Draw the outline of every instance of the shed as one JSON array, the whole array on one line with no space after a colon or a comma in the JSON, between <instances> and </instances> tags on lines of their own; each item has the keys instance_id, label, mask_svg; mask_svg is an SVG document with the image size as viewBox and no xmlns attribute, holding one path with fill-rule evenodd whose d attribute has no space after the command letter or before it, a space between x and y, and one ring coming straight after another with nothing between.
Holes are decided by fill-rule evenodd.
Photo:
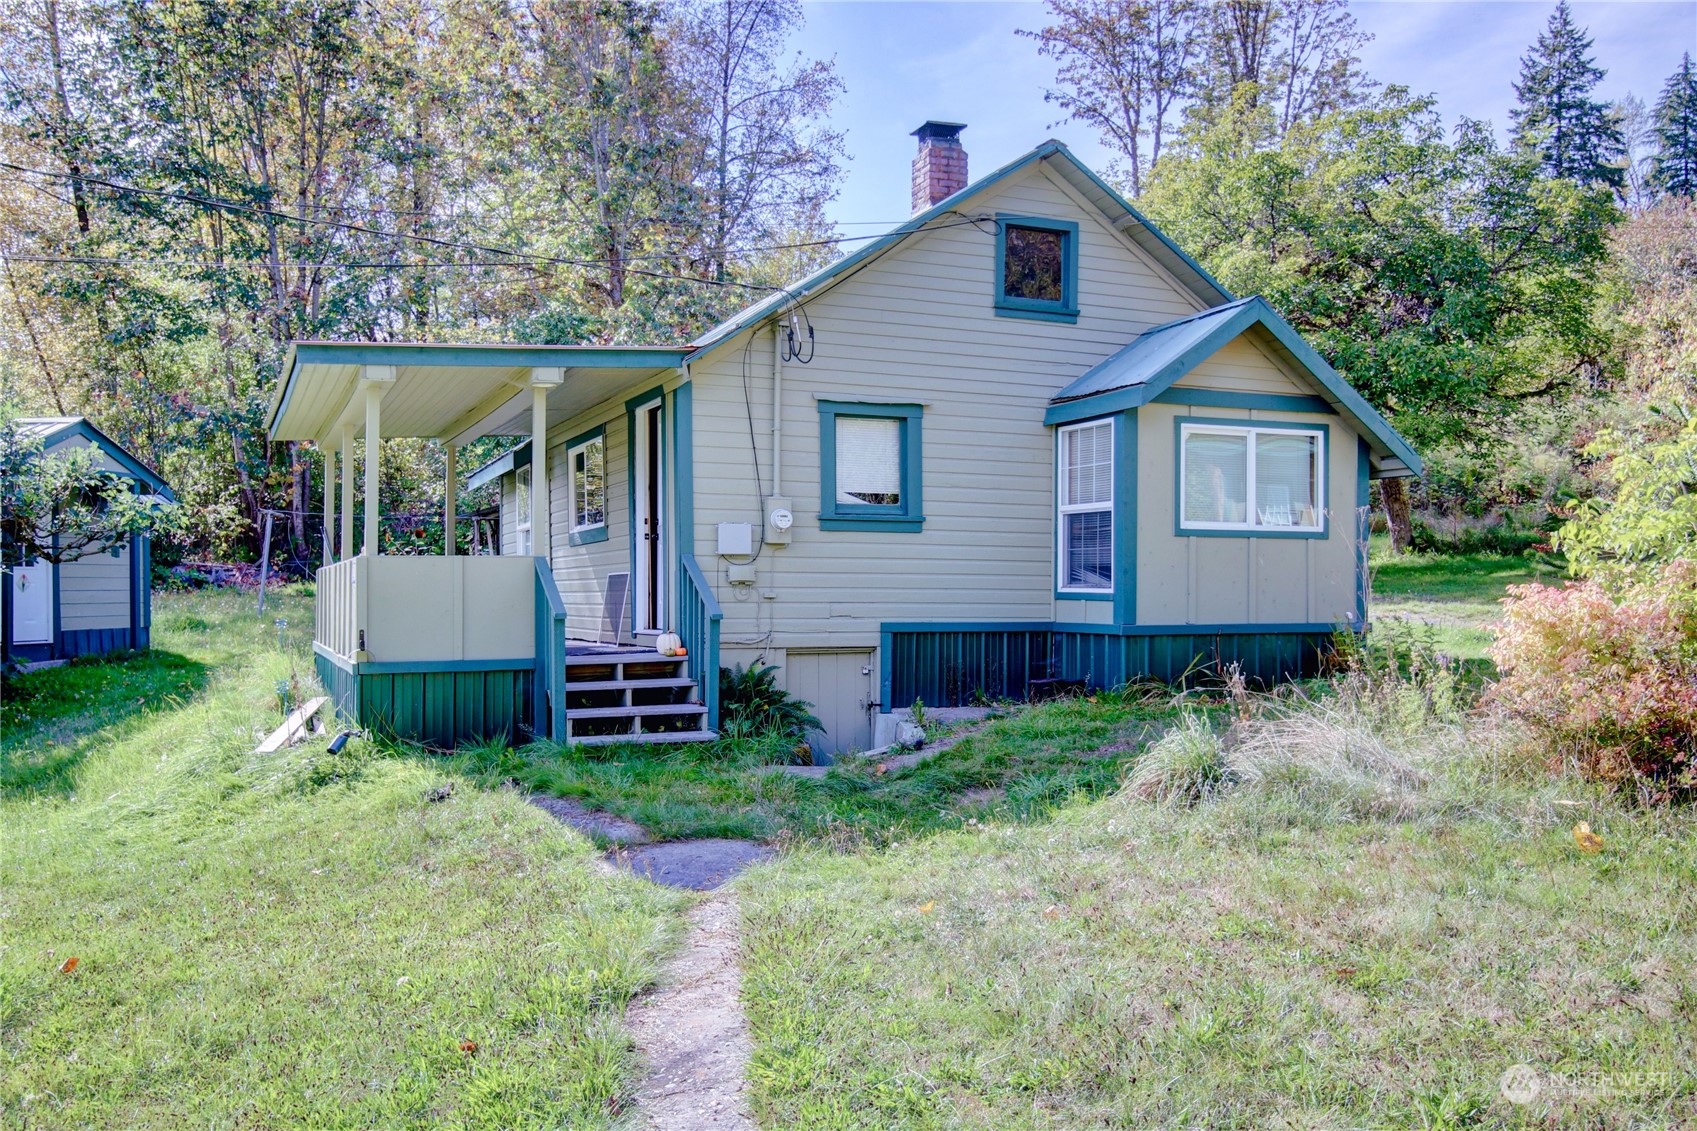
<instances>
[{"instance_id":1,"label":"shed","mask_svg":"<svg viewBox=\"0 0 1697 1131\"><path fill-rule=\"evenodd\" d=\"M0 651L6 660L37 662L149 648L151 623L151 538L138 534L101 552L63 563L32 562L5 572L0 588ZM134 481L138 490L175 502L170 485L129 452L83 417L44 417L19 420L23 432L40 440L43 455L79 446L97 448L108 471Z\"/></svg>"}]
</instances>

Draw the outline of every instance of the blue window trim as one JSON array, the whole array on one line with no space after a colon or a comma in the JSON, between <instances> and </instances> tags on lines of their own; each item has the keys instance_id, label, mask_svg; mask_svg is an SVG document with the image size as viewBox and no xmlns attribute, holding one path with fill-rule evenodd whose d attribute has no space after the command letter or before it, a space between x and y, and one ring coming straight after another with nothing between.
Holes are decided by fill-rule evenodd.
<instances>
[{"instance_id":1,"label":"blue window trim","mask_svg":"<svg viewBox=\"0 0 1697 1131\"><path fill-rule=\"evenodd\" d=\"M1080 228L1076 222L1020 215L998 214L993 290L994 310L997 316L1069 323L1076 323L1079 314L1077 281ZM1059 302L1007 296L1004 292L1006 257L1006 232L1009 225L1059 232L1063 235L1063 299Z\"/></svg>"},{"instance_id":2,"label":"blue window trim","mask_svg":"<svg viewBox=\"0 0 1697 1131\"><path fill-rule=\"evenodd\" d=\"M1138 472L1138 414L1135 408L1088 420L1070 421L1055 430L1055 458L1053 466L1057 477L1054 493L1055 519L1052 528L1054 537L1053 574L1055 600L1112 601L1114 620L1119 623L1134 623L1136 619L1137 512ZM1112 551L1113 581L1110 588L1101 590L1067 590L1060 587L1061 554L1059 501L1060 433L1064 428L1110 420L1114 424L1112 527Z\"/></svg>"},{"instance_id":3,"label":"blue window trim","mask_svg":"<svg viewBox=\"0 0 1697 1131\"><path fill-rule=\"evenodd\" d=\"M1358 437L1357 450L1356 536L1355 571L1356 622L1353 627L1359 632L1367 629L1370 582L1366 549L1370 533L1370 445L1365 437Z\"/></svg>"},{"instance_id":4,"label":"blue window trim","mask_svg":"<svg viewBox=\"0 0 1697 1131\"><path fill-rule=\"evenodd\" d=\"M821 463L820 528L827 531L918 532L923 529L922 486L922 438L923 406L912 403L876 403L818 400ZM835 440L836 418L844 416L899 420L901 427L902 477L902 502L896 506L845 504L836 502L836 457Z\"/></svg>"},{"instance_id":5,"label":"blue window trim","mask_svg":"<svg viewBox=\"0 0 1697 1131\"><path fill-rule=\"evenodd\" d=\"M609 537L606 511L607 499L606 425L602 424L571 437L564 444L566 464L566 486L568 506L567 523L568 544L573 547L607 541ZM596 439L601 439L603 444L603 521L600 526L578 531L570 529L575 524L576 510L574 469L571 462L571 453L574 448Z\"/></svg>"},{"instance_id":6,"label":"blue window trim","mask_svg":"<svg viewBox=\"0 0 1697 1131\"><path fill-rule=\"evenodd\" d=\"M1327 539L1330 535L1330 446L1329 424L1322 422L1281 421L1245 418L1218 418L1179 416L1174 419L1174 453L1173 457L1174 505L1173 520L1175 536L1182 538L1201 537L1312 539ZM1321 519L1320 530L1291 531L1272 528L1258 528L1223 530L1194 529L1183 526L1183 494L1182 471L1184 425L1200 424L1242 428L1319 432L1321 436L1319 496L1317 506Z\"/></svg>"}]
</instances>

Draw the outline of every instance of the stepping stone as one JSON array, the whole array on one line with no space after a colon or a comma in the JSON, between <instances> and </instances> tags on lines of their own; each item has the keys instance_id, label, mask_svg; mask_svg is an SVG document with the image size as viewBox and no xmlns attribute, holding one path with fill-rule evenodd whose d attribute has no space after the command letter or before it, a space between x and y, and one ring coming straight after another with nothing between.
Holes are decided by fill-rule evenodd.
<instances>
[{"instance_id":1,"label":"stepping stone","mask_svg":"<svg viewBox=\"0 0 1697 1131\"><path fill-rule=\"evenodd\" d=\"M620 844L641 844L648 842L647 832L636 823L609 813L592 810L573 800L543 795L531 795L529 802L571 827L585 834Z\"/></svg>"},{"instance_id":2,"label":"stepping stone","mask_svg":"<svg viewBox=\"0 0 1697 1131\"><path fill-rule=\"evenodd\" d=\"M750 865L775 856L774 849L748 841L729 839L697 839L615 849L607 855L609 861L635 875L663 885L700 891L711 890L720 886Z\"/></svg>"}]
</instances>

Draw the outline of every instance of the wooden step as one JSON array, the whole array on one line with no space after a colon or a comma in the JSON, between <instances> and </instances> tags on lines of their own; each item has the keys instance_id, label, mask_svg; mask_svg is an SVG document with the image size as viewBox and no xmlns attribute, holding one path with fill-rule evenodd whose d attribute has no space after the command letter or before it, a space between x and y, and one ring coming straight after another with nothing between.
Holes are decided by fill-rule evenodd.
<instances>
[{"instance_id":1,"label":"wooden step","mask_svg":"<svg viewBox=\"0 0 1697 1131\"><path fill-rule=\"evenodd\" d=\"M681 664L687 660L688 656L665 656L656 651L631 650L631 651L567 654L565 661L568 667L577 666L608 666L624 664Z\"/></svg>"},{"instance_id":2,"label":"wooden step","mask_svg":"<svg viewBox=\"0 0 1697 1131\"><path fill-rule=\"evenodd\" d=\"M567 692L584 692L632 689L637 690L655 688L690 688L695 686L695 680L686 678L635 678L629 679L586 681L567 681Z\"/></svg>"},{"instance_id":3,"label":"wooden step","mask_svg":"<svg viewBox=\"0 0 1697 1131\"><path fill-rule=\"evenodd\" d=\"M568 740L571 744L592 745L608 745L616 743L641 744L688 743L714 741L719 737L716 731L703 729L692 731L662 732L648 732L636 734L621 734L574 736Z\"/></svg>"},{"instance_id":4,"label":"wooden step","mask_svg":"<svg viewBox=\"0 0 1697 1131\"><path fill-rule=\"evenodd\" d=\"M671 715L701 715L706 713L706 705L699 703L634 705L591 708L567 708L566 715L567 721L590 719L613 719Z\"/></svg>"}]
</instances>

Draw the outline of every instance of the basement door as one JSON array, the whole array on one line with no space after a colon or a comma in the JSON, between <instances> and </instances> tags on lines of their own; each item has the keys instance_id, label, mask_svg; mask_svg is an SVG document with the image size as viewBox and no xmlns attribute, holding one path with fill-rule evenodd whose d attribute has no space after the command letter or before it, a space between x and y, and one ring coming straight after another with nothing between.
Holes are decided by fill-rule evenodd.
<instances>
[{"instance_id":1,"label":"basement door","mask_svg":"<svg viewBox=\"0 0 1697 1131\"><path fill-rule=\"evenodd\" d=\"M871 745L873 700L872 688L875 671L872 650L801 650L792 648L787 651L785 678L787 690L814 705L812 710L825 726L824 734L811 736L814 753L832 756L868 749Z\"/></svg>"},{"instance_id":2,"label":"basement door","mask_svg":"<svg viewBox=\"0 0 1697 1131\"><path fill-rule=\"evenodd\" d=\"M49 563L38 562L31 565L14 568L11 589L12 642L19 644L52 642L53 578L52 567Z\"/></svg>"}]
</instances>

